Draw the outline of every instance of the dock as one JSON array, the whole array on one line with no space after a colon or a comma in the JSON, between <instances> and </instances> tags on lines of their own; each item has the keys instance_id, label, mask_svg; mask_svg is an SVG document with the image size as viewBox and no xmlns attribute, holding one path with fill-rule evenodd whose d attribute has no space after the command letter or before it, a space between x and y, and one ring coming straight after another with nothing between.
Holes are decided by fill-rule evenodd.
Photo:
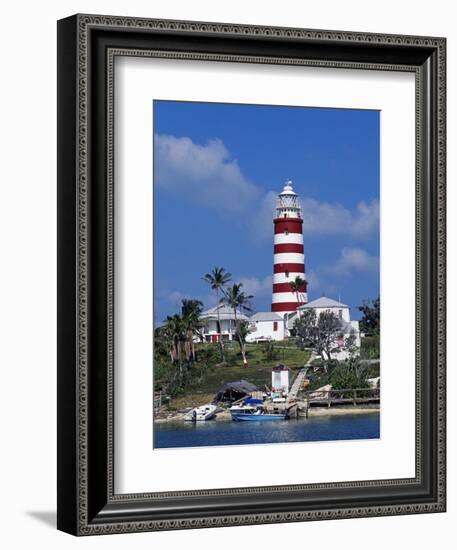
<instances>
[{"instance_id":1,"label":"dock","mask_svg":"<svg viewBox=\"0 0 457 550\"><path fill-rule=\"evenodd\" d=\"M378 404L380 403L380 388L356 388L354 389L338 389L307 391L303 393L303 401L307 402L309 407L318 406L325 406L330 407L333 405L345 405Z\"/></svg>"},{"instance_id":2,"label":"dock","mask_svg":"<svg viewBox=\"0 0 457 550\"><path fill-rule=\"evenodd\" d=\"M351 406L356 407L364 405L369 406L379 405L380 401L380 392L379 388L355 388L357 389L323 390L316 390L303 392L298 399L296 393L287 397L284 402L276 402L271 401L265 403L265 411L271 414L277 414L287 412L290 418L296 418L300 416L308 417L309 409L318 407L323 408Z\"/></svg>"},{"instance_id":3,"label":"dock","mask_svg":"<svg viewBox=\"0 0 457 550\"><path fill-rule=\"evenodd\" d=\"M309 408L322 407L329 408L333 406L351 406L355 407L363 405L370 406L375 406L380 404L380 388L356 388L354 389L342 389L336 390L332 389L308 391L303 392L302 398L297 403L298 414L308 417Z\"/></svg>"}]
</instances>

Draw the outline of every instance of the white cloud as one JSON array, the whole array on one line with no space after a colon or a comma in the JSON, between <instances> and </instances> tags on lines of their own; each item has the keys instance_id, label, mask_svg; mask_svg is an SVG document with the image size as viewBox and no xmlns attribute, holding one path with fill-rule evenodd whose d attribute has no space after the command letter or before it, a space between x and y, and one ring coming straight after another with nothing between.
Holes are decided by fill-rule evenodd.
<instances>
[{"instance_id":1,"label":"white cloud","mask_svg":"<svg viewBox=\"0 0 457 550\"><path fill-rule=\"evenodd\" d=\"M272 276L267 276L266 278L260 279L253 277L243 277L236 279L236 283L240 282L244 285L242 289L246 294L254 296L254 299L258 297L264 296L272 293L272 288L273 280Z\"/></svg>"},{"instance_id":2,"label":"white cloud","mask_svg":"<svg viewBox=\"0 0 457 550\"><path fill-rule=\"evenodd\" d=\"M354 272L372 272L379 269L379 257L370 255L364 250L360 248L352 248L346 247L342 249L340 257L335 264L326 268L326 271L333 274L340 275L348 275Z\"/></svg>"},{"instance_id":3,"label":"white cloud","mask_svg":"<svg viewBox=\"0 0 457 550\"><path fill-rule=\"evenodd\" d=\"M156 174L160 174L156 179L157 184L198 204L213 208L224 213L237 214L247 210L259 197L261 193L260 189L246 178L242 173L236 160L230 159L230 154L221 140L217 139L210 140L204 145L198 145L187 137L178 138L170 135L155 135L155 166Z\"/></svg>"},{"instance_id":4,"label":"white cloud","mask_svg":"<svg viewBox=\"0 0 457 550\"><path fill-rule=\"evenodd\" d=\"M176 290L174 291L164 292L162 293L168 301L174 304L175 305L180 307L183 299L188 299L192 298L187 294Z\"/></svg>"},{"instance_id":5,"label":"white cloud","mask_svg":"<svg viewBox=\"0 0 457 550\"><path fill-rule=\"evenodd\" d=\"M357 237L365 237L375 232L379 232L379 222L380 214L379 201L374 199L368 203L364 201L358 203L353 216L352 234Z\"/></svg>"},{"instance_id":6,"label":"white cloud","mask_svg":"<svg viewBox=\"0 0 457 550\"><path fill-rule=\"evenodd\" d=\"M308 283L308 287L317 292L317 291L322 290L322 277L318 275L318 273L317 272L312 270L307 273L306 274L306 278Z\"/></svg>"},{"instance_id":7,"label":"white cloud","mask_svg":"<svg viewBox=\"0 0 457 550\"><path fill-rule=\"evenodd\" d=\"M217 298L215 292L210 292L204 295L193 295L188 293L184 293L178 290L170 290L168 291L164 291L159 294L164 297L164 298L175 306L176 306L176 313L181 307L183 299L196 299L202 301L205 309L213 307L217 304Z\"/></svg>"},{"instance_id":8,"label":"white cloud","mask_svg":"<svg viewBox=\"0 0 457 550\"><path fill-rule=\"evenodd\" d=\"M253 211L253 215L250 219L250 235L257 241L265 242L268 241L272 241L273 235L273 219L277 197L277 192L269 191L257 203Z\"/></svg>"},{"instance_id":9,"label":"white cloud","mask_svg":"<svg viewBox=\"0 0 457 550\"><path fill-rule=\"evenodd\" d=\"M313 270L305 274L308 282L308 293L312 295L316 298L321 294L329 296L334 295L338 292L338 287L333 283L328 280L323 274Z\"/></svg>"},{"instance_id":10,"label":"white cloud","mask_svg":"<svg viewBox=\"0 0 457 550\"><path fill-rule=\"evenodd\" d=\"M249 180L242 172L236 160L231 158L228 150L220 139L213 139L202 145L194 143L190 138L155 134L155 161L156 183L171 192L187 198L191 202L211 208L223 214L233 216L245 215L242 220L249 225L249 236L260 241L272 240L272 222L277 196L277 191L266 192L259 186ZM376 199L369 202L359 202L352 210L338 203L321 202L315 199L304 197L302 201L304 235L341 235L359 239L370 237L379 228L379 203Z\"/></svg>"},{"instance_id":11,"label":"white cloud","mask_svg":"<svg viewBox=\"0 0 457 550\"><path fill-rule=\"evenodd\" d=\"M246 276L234 277L233 276L230 285L234 283L243 283L242 291L246 293L245 294L253 296L252 305L255 306L256 300L272 293L272 288L273 278L271 275L261 279ZM161 291L161 296L162 296L176 307L176 313L180 310L183 299L197 299L202 301L204 309L208 309L217 305L217 298L215 292L209 292L204 295L192 295L176 290Z\"/></svg>"},{"instance_id":12,"label":"white cloud","mask_svg":"<svg viewBox=\"0 0 457 550\"><path fill-rule=\"evenodd\" d=\"M374 200L369 203L361 202L356 205L355 209L351 210L337 203L332 203L322 202L309 198L302 199L303 221L304 235L332 235L336 234L347 235L358 238L363 238L368 236L379 227L379 204L377 200Z\"/></svg>"},{"instance_id":13,"label":"white cloud","mask_svg":"<svg viewBox=\"0 0 457 550\"><path fill-rule=\"evenodd\" d=\"M301 200L304 236L324 236L339 235L359 239L369 238L379 227L379 203L376 199L369 202L360 201L352 211L338 203L323 202L310 198L305 198ZM257 211L252 221L254 233L259 240L271 239L272 231L272 223L277 197L277 192L268 191L257 205Z\"/></svg>"}]
</instances>

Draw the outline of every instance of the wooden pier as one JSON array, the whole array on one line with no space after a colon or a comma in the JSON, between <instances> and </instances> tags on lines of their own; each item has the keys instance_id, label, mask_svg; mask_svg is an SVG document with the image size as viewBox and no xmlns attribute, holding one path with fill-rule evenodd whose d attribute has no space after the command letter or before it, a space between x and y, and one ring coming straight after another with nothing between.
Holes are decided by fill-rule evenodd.
<instances>
[{"instance_id":1,"label":"wooden pier","mask_svg":"<svg viewBox=\"0 0 457 550\"><path fill-rule=\"evenodd\" d=\"M323 390L316 390L303 392L300 398L292 397L288 397L285 401L281 402L266 401L264 406L266 411L270 414L282 414L286 412L290 418L296 418L299 416L308 416L308 412L310 408L324 407L326 408L342 406L351 406L355 407L364 405L371 406L380 404L380 390L377 388L355 388L357 389Z\"/></svg>"},{"instance_id":2,"label":"wooden pier","mask_svg":"<svg viewBox=\"0 0 457 550\"><path fill-rule=\"evenodd\" d=\"M309 391L303 392L303 401L306 401L310 407L317 406L327 406L347 404L357 405L362 404L379 404L380 400L380 388L357 388L355 389L329 389Z\"/></svg>"},{"instance_id":3,"label":"wooden pier","mask_svg":"<svg viewBox=\"0 0 457 550\"><path fill-rule=\"evenodd\" d=\"M266 413L271 414L282 414L287 413L289 418L297 418L299 414L297 401L293 400L293 401L286 400L285 402L264 401L264 409Z\"/></svg>"},{"instance_id":4,"label":"wooden pier","mask_svg":"<svg viewBox=\"0 0 457 550\"><path fill-rule=\"evenodd\" d=\"M379 405L380 401L380 388L357 388L355 389L339 389L341 390L330 389L309 391L303 392L302 398L297 402L298 408L302 414L308 415L309 408L314 407L325 407L329 408L333 406L344 406Z\"/></svg>"}]
</instances>

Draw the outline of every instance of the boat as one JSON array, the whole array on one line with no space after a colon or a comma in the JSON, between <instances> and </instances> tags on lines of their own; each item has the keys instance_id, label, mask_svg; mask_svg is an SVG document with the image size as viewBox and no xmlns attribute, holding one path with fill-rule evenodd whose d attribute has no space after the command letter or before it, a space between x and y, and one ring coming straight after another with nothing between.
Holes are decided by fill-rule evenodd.
<instances>
[{"instance_id":1,"label":"boat","mask_svg":"<svg viewBox=\"0 0 457 550\"><path fill-rule=\"evenodd\" d=\"M216 414L217 409L216 405L211 404L207 404L202 406L194 408L185 415L184 418L185 421L195 422L206 421L212 419Z\"/></svg>"},{"instance_id":2,"label":"boat","mask_svg":"<svg viewBox=\"0 0 457 550\"><path fill-rule=\"evenodd\" d=\"M245 405L236 405L238 406L233 406L229 409L233 421L263 421L280 420L284 420L288 418L288 413L275 413L271 414L266 412L261 406Z\"/></svg>"}]
</instances>

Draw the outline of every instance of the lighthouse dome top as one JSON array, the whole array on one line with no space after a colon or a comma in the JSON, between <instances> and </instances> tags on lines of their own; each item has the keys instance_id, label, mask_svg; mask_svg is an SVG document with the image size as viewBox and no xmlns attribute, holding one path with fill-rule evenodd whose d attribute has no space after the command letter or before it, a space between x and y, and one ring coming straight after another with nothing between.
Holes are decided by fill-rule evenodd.
<instances>
[{"instance_id":1,"label":"lighthouse dome top","mask_svg":"<svg viewBox=\"0 0 457 550\"><path fill-rule=\"evenodd\" d=\"M278 195L296 195L296 194L293 189L293 183L291 180L287 180L284 185L282 192Z\"/></svg>"},{"instance_id":2,"label":"lighthouse dome top","mask_svg":"<svg viewBox=\"0 0 457 550\"><path fill-rule=\"evenodd\" d=\"M301 213L300 202L297 193L294 192L293 187L292 181L288 180L285 183L282 191L278 195L277 203L276 208L276 218L301 218Z\"/></svg>"}]
</instances>

